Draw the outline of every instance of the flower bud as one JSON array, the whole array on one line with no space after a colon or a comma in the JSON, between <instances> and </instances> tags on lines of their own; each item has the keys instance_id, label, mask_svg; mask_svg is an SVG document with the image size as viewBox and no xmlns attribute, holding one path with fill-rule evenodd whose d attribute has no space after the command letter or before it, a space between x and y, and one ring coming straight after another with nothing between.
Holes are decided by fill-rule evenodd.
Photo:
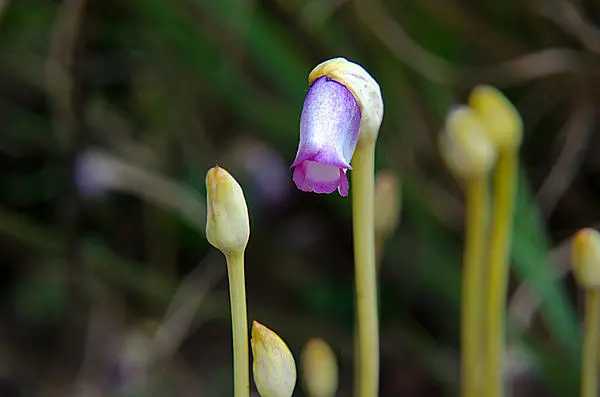
<instances>
[{"instance_id":1,"label":"flower bud","mask_svg":"<svg viewBox=\"0 0 600 397\"><path fill-rule=\"evenodd\" d=\"M400 219L401 206L400 183L399 179L392 171L386 170L382 170L377 173L375 180L375 191L374 195L375 205L375 234L381 238L386 238L392 235L397 227Z\"/></svg>"},{"instance_id":2,"label":"flower bud","mask_svg":"<svg viewBox=\"0 0 600 397\"><path fill-rule=\"evenodd\" d=\"M518 111L510 101L497 89L491 86L485 85L481 85L474 88L469 98L469 104L478 114L484 123L486 132L498 151L511 150L517 150L522 141L523 129L522 120Z\"/></svg>"},{"instance_id":3,"label":"flower bud","mask_svg":"<svg viewBox=\"0 0 600 397\"><path fill-rule=\"evenodd\" d=\"M458 106L450 111L446 118L445 129L439 138L440 152L448 167L457 177L465 179L483 175L489 172L495 163L497 156L496 150L492 143L484 131L484 126L480 118L475 111L466 106Z\"/></svg>"},{"instance_id":4,"label":"flower bud","mask_svg":"<svg viewBox=\"0 0 600 397\"><path fill-rule=\"evenodd\" d=\"M296 368L293 356L285 342L274 332L256 321L253 321L251 344L253 356L253 375L256 386L261 397L291 397L296 383Z\"/></svg>"},{"instance_id":5,"label":"flower bud","mask_svg":"<svg viewBox=\"0 0 600 397\"><path fill-rule=\"evenodd\" d=\"M364 141L372 143L376 141L379 129L382 121L384 107L380 87L374 79L363 67L344 58L338 57L321 63L314 68L309 75L309 83L311 86L313 82L323 76L340 83L350 90L356 99L360 107L361 113L359 141Z\"/></svg>"},{"instance_id":6,"label":"flower bud","mask_svg":"<svg viewBox=\"0 0 600 397\"><path fill-rule=\"evenodd\" d=\"M206 236L209 243L227 255L235 253L243 253L248 242L250 233L248 212L243 192L236 180L224 169L217 166L209 170L206 177L207 199L207 213Z\"/></svg>"},{"instance_id":7,"label":"flower bud","mask_svg":"<svg viewBox=\"0 0 600 397\"><path fill-rule=\"evenodd\" d=\"M312 338L305 345L301 358L301 364L304 388L309 397L334 397L338 387L338 364L334 353L330 346L323 340L319 338Z\"/></svg>"},{"instance_id":8,"label":"flower bud","mask_svg":"<svg viewBox=\"0 0 600 397\"><path fill-rule=\"evenodd\" d=\"M584 228L577 232L572 243L572 263L574 275L577 281L583 288L590 289L600 289L600 233L594 229L588 228Z\"/></svg>"}]
</instances>

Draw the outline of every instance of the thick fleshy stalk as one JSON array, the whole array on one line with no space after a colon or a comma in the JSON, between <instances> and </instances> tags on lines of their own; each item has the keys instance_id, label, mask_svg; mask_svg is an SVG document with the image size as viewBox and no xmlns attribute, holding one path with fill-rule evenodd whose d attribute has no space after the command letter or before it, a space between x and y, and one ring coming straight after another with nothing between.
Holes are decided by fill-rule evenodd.
<instances>
[{"instance_id":1,"label":"thick fleshy stalk","mask_svg":"<svg viewBox=\"0 0 600 397\"><path fill-rule=\"evenodd\" d=\"M249 373L249 363L248 328L245 280L244 257L243 253L233 253L235 254L226 255L228 274L231 309L233 343L234 365L234 397L248 397L250 392Z\"/></svg>"},{"instance_id":2,"label":"thick fleshy stalk","mask_svg":"<svg viewBox=\"0 0 600 397\"><path fill-rule=\"evenodd\" d=\"M487 217L489 197L486 175L473 178L465 182L466 232L462 280L461 315L461 385L463 397L476 397L481 396L483 386L481 364L483 360L482 350L484 346L483 307L484 292L485 254L487 230Z\"/></svg>"},{"instance_id":3,"label":"thick fleshy stalk","mask_svg":"<svg viewBox=\"0 0 600 397\"><path fill-rule=\"evenodd\" d=\"M374 214L374 171L375 145L367 143L366 145L358 145L353 159L354 165L352 176L353 190L352 199L353 231L355 266L355 277L357 306L358 340L358 364L355 369L358 377L359 397L377 396L379 389L379 328L377 274L375 252Z\"/></svg>"},{"instance_id":4,"label":"thick fleshy stalk","mask_svg":"<svg viewBox=\"0 0 600 397\"><path fill-rule=\"evenodd\" d=\"M600 290L591 289L585 292L585 298L584 328L583 341L582 362L581 377L581 388L580 393L581 397L598 397L598 364L597 353L600 347Z\"/></svg>"},{"instance_id":5,"label":"thick fleshy stalk","mask_svg":"<svg viewBox=\"0 0 600 397\"><path fill-rule=\"evenodd\" d=\"M499 90L490 86L479 86L474 89L469 98L469 104L481 118L485 126L486 135L493 143L498 153L498 160L494 176L494 207L492 213L489 253L490 252L485 314L485 330L486 336L484 354L485 380L485 397L500 397L504 396L502 377L503 360L506 326L506 307L511 247L511 241L516 195L516 187L518 176L518 151L522 141L523 130L521 118L517 110Z\"/></svg>"},{"instance_id":6,"label":"thick fleshy stalk","mask_svg":"<svg viewBox=\"0 0 600 397\"><path fill-rule=\"evenodd\" d=\"M225 255L227 263L231 309L234 371L234 397L248 397L250 392L249 379L249 357L247 311L245 281L244 254L250 232L248 210L242 189L235 179L225 170L219 167L214 167L206 173L207 200L207 213L206 236L208 241Z\"/></svg>"},{"instance_id":7,"label":"thick fleshy stalk","mask_svg":"<svg viewBox=\"0 0 600 397\"><path fill-rule=\"evenodd\" d=\"M489 250L490 256L485 316L486 314L485 331L487 336L485 354L486 362L485 367L487 373L485 379L486 391L486 397L500 397L504 395L503 390L502 373L504 340L506 329L506 298L508 290L509 262L511 242L512 227L514 216L518 162L517 154L513 152L506 152L500 154L494 178L494 207L492 213L492 228L490 236L491 242Z\"/></svg>"},{"instance_id":8,"label":"thick fleshy stalk","mask_svg":"<svg viewBox=\"0 0 600 397\"><path fill-rule=\"evenodd\" d=\"M600 346L600 235L595 229L586 228L581 230L575 235L572 246L572 262L575 279L585 292L585 300L584 323L580 397L596 397L598 393L598 364L597 353Z\"/></svg>"},{"instance_id":9,"label":"thick fleshy stalk","mask_svg":"<svg viewBox=\"0 0 600 397\"><path fill-rule=\"evenodd\" d=\"M487 232L488 192L487 184L489 173L496 159L496 151L491 141L487 138L482 121L476 112L466 106L457 106L448 113L444 131L440 137L440 150L448 168L463 182L465 191L466 222L465 245L463 257L461 309L461 388L463 397L481 397L483 384L481 364L483 360L484 335L482 305L484 294L484 264Z\"/></svg>"}]
</instances>

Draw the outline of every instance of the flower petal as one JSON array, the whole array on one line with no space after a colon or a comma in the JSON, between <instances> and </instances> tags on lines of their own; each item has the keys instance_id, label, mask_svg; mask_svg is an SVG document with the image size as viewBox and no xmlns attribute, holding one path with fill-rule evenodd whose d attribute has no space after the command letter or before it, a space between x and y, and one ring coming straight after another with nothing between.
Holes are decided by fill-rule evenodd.
<instances>
[{"instance_id":1,"label":"flower petal","mask_svg":"<svg viewBox=\"0 0 600 397\"><path fill-rule=\"evenodd\" d=\"M349 186L345 170L329 165L313 161L304 161L294 169L293 179L298 188L303 191L308 192L322 193L329 194L333 192L337 189L342 196L347 196Z\"/></svg>"},{"instance_id":2,"label":"flower petal","mask_svg":"<svg viewBox=\"0 0 600 397\"><path fill-rule=\"evenodd\" d=\"M352 93L342 84L323 76L315 81L309 91L305 100L301 118L300 135L300 142L296 158L291 167L295 167L293 179L299 189L305 191L319 193L332 193L337 188L341 195L347 195L348 189L348 182L345 172L351 168L350 163L357 142L361 116L360 108Z\"/></svg>"}]
</instances>

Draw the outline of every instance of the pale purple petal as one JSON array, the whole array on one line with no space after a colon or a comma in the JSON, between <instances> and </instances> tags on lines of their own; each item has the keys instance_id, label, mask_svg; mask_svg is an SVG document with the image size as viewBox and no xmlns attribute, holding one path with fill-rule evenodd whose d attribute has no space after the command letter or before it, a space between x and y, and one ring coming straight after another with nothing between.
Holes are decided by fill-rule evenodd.
<instances>
[{"instance_id":1,"label":"pale purple petal","mask_svg":"<svg viewBox=\"0 0 600 397\"><path fill-rule=\"evenodd\" d=\"M319 193L331 193L337 189L342 196L348 196L348 183L346 171L351 169L350 163L358 138L361 115L360 108L353 94L343 85L324 76L316 80L311 87L305 100L301 118L299 147L295 161L291 166L294 170L293 179L298 188L303 191Z\"/></svg>"}]
</instances>

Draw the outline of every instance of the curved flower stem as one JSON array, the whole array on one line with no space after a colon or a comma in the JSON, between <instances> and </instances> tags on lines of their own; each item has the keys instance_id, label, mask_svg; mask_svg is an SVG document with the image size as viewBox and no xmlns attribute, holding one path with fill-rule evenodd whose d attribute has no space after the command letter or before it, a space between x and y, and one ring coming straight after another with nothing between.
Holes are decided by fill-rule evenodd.
<instances>
[{"instance_id":1,"label":"curved flower stem","mask_svg":"<svg viewBox=\"0 0 600 397\"><path fill-rule=\"evenodd\" d=\"M461 342L462 356L461 360L462 392L462 397L478 397L482 395L482 377L483 371L481 370L483 342L483 308L482 303L484 296L483 286L485 267L484 268L487 230L487 215L489 202L487 180L487 174L466 181L465 191L466 211L466 234L463 270L462 305L461 316Z\"/></svg>"},{"instance_id":2,"label":"curved flower stem","mask_svg":"<svg viewBox=\"0 0 600 397\"><path fill-rule=\"evenodd\" d=\"M487 337L486 344L484 365L486 373L484 381L486 388L485 397L503 397L502 374L503 351L506 317L506 299L508 283L511 236L514 213L518 159L517 153L513 151L505 151L500 154L494 177L494 207L493 211L490 250L490 262L487 288L485 333Z\"/></svg>"},{"instance_id":3,"label":"curved flower stem","mask_svg":"<svg viewBox=\"0 0 600 397\"><path fill-rule=\"evenodd\" d=\"M359 363L356 369L360 372L354 375L359 377L358 383L360 388L359 397L377 397L379 382L379 344L378 321L377 286L375 257L374 214L374 167L375 147L374 143L363 144L359 141L353 157L352 186L352 207L356 294L359 352L358 357Z\"/></svg>"},{"instance_id":4,"label":"curved flower stem","mask_svg":"<svg viewBox=\"0 0 600 397\"><path fill-rule=\"evenodd\" d=\"M584 336L582 359L581 389L580 393L581 397L596 397L598 392L598 382L597 378L598 368L597 354L599 346L600 320L600 291L591 289L586 291L585 301Z\"/></svg>"},{"instance_id":5,"label":"curved flower stem","mask_svg":"<svg viewBox=\"0 0 600 397\"><path fill-rule=\"evenodd\" d=\"M234 397L248 397L250 388L249 383L249 365L248 332L244 262L244 252L226 255L229 283L230 298L232 321L233 344L234 364Z\"/></svg>"}]
</instances>

